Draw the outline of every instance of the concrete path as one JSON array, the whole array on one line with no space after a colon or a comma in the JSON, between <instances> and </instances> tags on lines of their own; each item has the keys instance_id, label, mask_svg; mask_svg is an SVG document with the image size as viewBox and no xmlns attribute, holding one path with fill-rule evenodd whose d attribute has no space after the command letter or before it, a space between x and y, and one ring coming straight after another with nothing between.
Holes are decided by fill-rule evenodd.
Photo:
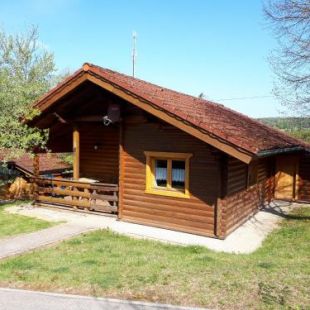
<instances>
[{"instance_id":1,"label":"concrete path","mask_svg":"<svg viewBox=\"0 0 310 310\"><path fill-rule=\"evenodd\" d=\"M11 213L15 213L39 218L51 221L66 221L68 224L62 224L64 231L68 230L68 235L61 233L61 226L47 229L56 232L54 238L47 233L46 235L48 240L46 244L57 241L57 231L59 230L59 240L70 237L74 234L70 231L76 229L76 233L80 233L94 229L110 229L115 232L138 238L149 239L173 244L184 245L193 245L204 246L212 250L233 253L240 253L247 254L252 252L259 248L266 237L278 224L289 211L299 205L295 204L290 205L286 203L276 202L271 205L268 209L259 212L253 217L231 234L224 240L200 236L153 227L135 224L119 221L114 217L103 216L86 213L80 213L67 210L61 210L53 208L35 207L27 205L25 206L15 206L5 209ZM37 246L32 242L32 249L44 245L42 238L43 231L35 232L37 242ZM0 242L0 257L3 257L2 252L2 246L8 240ZM14 237L22 242L22 237Z\"/></svg>"},{"instance_id":2,"label":"concrete path","mask_svg":"<svg viewBox=\"0 0 310 310\"><path fill-rule=\"evenodd\" d=\"M92 228L80 225L68 223L65 223L49 228L26 234L23 234L6 238L4 239L0 239L0 259L16 255L44 246L55 243L94 229Z\"/></svg>"},{"instance_id":3,"label":"concrete path","mask_svg":"<svg viewBox=\"0 0 310 310\"><path fill-rule=\"evenodd\" d=\"M64 222L64 223L45 229L33 232L10 237L2 239L0 239L0 259L1 259L16 255L65 240L84 233L99 229L106 229L112 222L116 221L116 217L110 217L86 214L68 211L63 211L55 209L48 209L41 207L34 207L28 204L15 206L4 209L10 213L34 217L52 222Z\"/></svg>"},{"instance_id":4,"label":"concrete path","mask_svg":"<svg viewBox=\"0 0 310 310\"><path fill-rule=\"evenodd\" d=\"M115 299L90 297L74 295L59 294L12 289L0 288L0 310L15 310L19 309L28 310L70 310L101 310L105 309L110 310L149 310L156 309L179 310L199 309L200 308L181 307L162 304L157 304L145 302L129 301Z\"/></svg>"}]
</instances>

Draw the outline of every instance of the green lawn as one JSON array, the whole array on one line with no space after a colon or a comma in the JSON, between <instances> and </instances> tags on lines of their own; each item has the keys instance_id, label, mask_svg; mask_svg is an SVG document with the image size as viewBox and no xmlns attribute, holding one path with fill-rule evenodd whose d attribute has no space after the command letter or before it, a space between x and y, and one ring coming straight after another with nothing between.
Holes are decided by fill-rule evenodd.
<instances>
[{"instance_id":1,"label":"green lawn","mask_svg":"<svg viewBox=\"0 0 310 310\"><path fill-rule=\"evenodd\" d=\"M84 294L154 301L176 304L202 306L226 309L276 309L280 308L309 309L310 266L309 262L310 246L310 228L309 224L310 208L303 207L297 210L287 219L283 221L281 227L270 235L259 250L250 255L238 255L217 253L201 247L184 247L167 245L150 241L136 240L107 231L96 231L62 243L57 246L0 262L0 286L24 287L33 289L68 292Z\"/></svg>"},{"instance_id":2,"label":"green lawn","mask_svg":"<svg viewBox=\"0 0 310 310\"><path fill-rule=\"evenodd\" d=\"M27 233L42 229L47 228L55 224L45 221L29 217L7 213L4 209L11 205L15 205L21 203L19 202L16 203L0 205L0 238L6 237L23 233Z\"/></svg>"}]
</instances>

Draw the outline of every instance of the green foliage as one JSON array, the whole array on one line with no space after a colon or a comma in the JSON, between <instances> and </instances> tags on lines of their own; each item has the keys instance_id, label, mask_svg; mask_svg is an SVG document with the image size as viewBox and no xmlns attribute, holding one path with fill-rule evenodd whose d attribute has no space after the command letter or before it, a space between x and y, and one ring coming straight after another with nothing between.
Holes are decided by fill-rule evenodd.
<instances>
[{"instance_id":1,"label":"green foliage","mask_svg":"<svg viewBox=\"0 0 310 310\"><path fill-rule=\"evenodd\" d=\"M303 129L301 130L297 130L289 132L291 135L297 138L305 141L309 143L310 143L310 129Z\"/></svg>"},{"instance_id":2,"label":"green foliage","mask_svg":"<svg viewBox=\"0 0 310 310\"><path fill-rule=\"evenodd\" d=\"M9 166L5 164L1 164L0 167L0 189L3 185L4 186L9 183L12 183L16 178L16 177L20 176L20 172L15 169L10 169L10 167Z\"/></svg>"},{"instance_id":3,"label":"green foliage","mask_svg":"<svg viewBox=\"0 0 310 310\"><path fill-rule=\"evenodd\" d=\"M19 35L13 35L0 31L0 148L8 149L7 157L17 157L27 151L31 151L36 147L44 147L47 139L48 133L45 131L30 127L23 121L30 120L40 112L31 106L40 96L47 92L55 80L55 67L53 54L45 50L39 40L37 28L33 27L26 33Z\"/></svg>"},{"instance_id":4,"label":"green foliage","mask_svg":"<svg viewBox=\"0 0 310 310\"><path fill-rule=\"evenodd\" d=\"M259 120L273 127L274 127L288 131L298 130L305 129L310 129L310 118L308 117L268 117L266 118L260 118Z\"/></svg>"},{"instance_id":5,"label":"green foliage","mask_svg":"<svg viewBox=\"0 0 310 310\"><path fill-rule=\"evenodd\" d=\"M260 121L272 127L277 128L286 132L292 136L310 143L310 118L308 117L271 117L269 118L263 118L257 119Z\"/></svg>"},{"instance_id":6,"label":"green foliage","mask_svg":"<svg viewBox=\"0 0 310 310\"><path fill-rule=\"evenodd\" d=\"M72 166L73 164L73 153L61 153L60 156L61 159L66 163Z\"/></svg>"}]
</instances>

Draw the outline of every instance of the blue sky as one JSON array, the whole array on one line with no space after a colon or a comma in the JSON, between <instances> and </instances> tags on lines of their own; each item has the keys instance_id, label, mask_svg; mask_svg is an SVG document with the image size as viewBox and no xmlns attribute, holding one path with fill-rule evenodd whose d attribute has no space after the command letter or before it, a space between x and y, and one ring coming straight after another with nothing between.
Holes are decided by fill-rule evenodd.
<instances>
[{"instance_id":1,"label":"blue sky","mask_svg":"<svg viewBox=\"0 0 310 310\"><path fill-rule=\"evenodd\" d=\"M262 14L262 1L258 0L245 1L241 0L99 0L0 0L0 27L11 33L21 32L31 24L39 26L40 39L49 50L54 52L56 63L59 70L66 68L73 70L77 69L86 61L131 75L131 31L136 31L138 35L137 44L138 54L136 76L154 83L197 96L202 92L210 99L220 102L229 107L253 117L278 116L282 108L272 94L273 81L274 77L267 61L268 55L276 43L267 27ZM226 99L260 97L256 98L225 100Z\"/></svg>"}]
</instances>

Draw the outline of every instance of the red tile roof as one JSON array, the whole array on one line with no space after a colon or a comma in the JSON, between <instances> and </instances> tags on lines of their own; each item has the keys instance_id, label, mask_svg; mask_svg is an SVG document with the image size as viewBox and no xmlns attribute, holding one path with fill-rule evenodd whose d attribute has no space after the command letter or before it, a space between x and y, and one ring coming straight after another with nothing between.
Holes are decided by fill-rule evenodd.
<instances>
[{"instance_id":1,"label":"red tile roof","mask_svg":"<svg viewBox=\"0 0 310 310\"><path fill-rule=\"evenodd\" d=\"M266 153L272 150L283 150L306 147L303 141L291 137L279 130L270 127L246 116L240 113L234 111L220 104L181 93L126 75L107 69L87 63L80 69L53 89L37 102L36 105L39 109L45 101L47 99L73 79L82 73L87 72L98 77L143 99L150 103L199 129L201 129L214 136L248 152L253 154Z\"/></svg>"},{"instance_id":2,"label":"red tile roof","mask_svg":"<svg viewBox=\"0 0 310 310\"><path fill-rule=\"evenodd\" d=\"M72 168L72 167L61 159L60 154L56 153L41 153L43 154L39 154L39 158L40 174L44 174L49 173L63 171ZM17 169L27 172L25 173L33 174L33 159L30 154L26 154L16 159L12 160L8 160L6 159L8 162L13 163L17 168ZM0 154L0 161L3 161L5 157L4 155L4 151L3 150Z\"/></svg>"}]
</instances>

